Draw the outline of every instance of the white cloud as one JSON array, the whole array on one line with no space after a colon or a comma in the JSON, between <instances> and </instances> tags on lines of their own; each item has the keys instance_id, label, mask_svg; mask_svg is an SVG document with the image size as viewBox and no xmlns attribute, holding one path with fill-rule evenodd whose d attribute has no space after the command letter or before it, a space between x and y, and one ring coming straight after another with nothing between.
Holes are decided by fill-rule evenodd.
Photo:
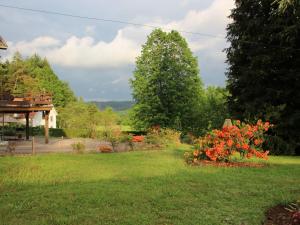
<instances>
[{"instance_id":1,"label":"white cloud","mask_svg":"<svg viewBox=\"0 0 300 225\"><path fill-rule=\"evenodd\" d=\"M139 49L135 42L127 38L122 34L122 30L120 30L114 39L110 42L105 42L101 41L97 42L91 37L87 37L79 38L75 36L69 38L64 44L64 45L51 51L47 53L47 56L52 63L58 64L63 66L80 67L86 67L90 68L95 67L118 67L133 63L135 58L138 53Z\"/></svg>"},{"instance_id":2,"label":"white cloud","mask_svg":"<svg viewBox=\"0 0 300 225\"><path fill-rule=\"evenodd\" d=\"M72 36L63 42L52 37L39 37L30 41L23 41L15 43L10 43L9 53L19 50L21 54L26 55L37 53L48 58L51 63L67 67L96 68L111 68L120 67L133 64L141 49L141 45L145 42L147 34L151 32L149 28L141 27L127 26L119 30L114 38L109 42L101 41L97 41L92 37L95 31L95 27L88 25L85 29L87 36L83 37ZM229 22L228 16L233 5L233 0L214 0L212 4L207 8L203 10L195 10L189 11L183 19L171 22L164 23L162 19L154 23L168 29L184 30L193 32L206 33L215 35L224 36L226 24ZM224 54L220 53L220 49L224 48L225 44L225 39L220 38L206 37L181 33L186 37L191 48L194 52L201 51L207 51L214 52L217 58Z\"/></svg>"},{"instance_id":3,"label":"white cloud","mask_svg":"<svg viewBox=\"0 0 300 225\"><path fill-rule=\"evenodd\" d=\"M8 42L9 49L8 47L8 49L10 53L12 53L18 51L23 55L29 55L35 53L39 53L39 52L43 53L48 50L52 50L52 49L60 44L60 41L52 37L44 36L40 36L42 37L38 37L30 41L24 41L18 42L15 44L11 42Z\"/></svg>"}]
</instances>

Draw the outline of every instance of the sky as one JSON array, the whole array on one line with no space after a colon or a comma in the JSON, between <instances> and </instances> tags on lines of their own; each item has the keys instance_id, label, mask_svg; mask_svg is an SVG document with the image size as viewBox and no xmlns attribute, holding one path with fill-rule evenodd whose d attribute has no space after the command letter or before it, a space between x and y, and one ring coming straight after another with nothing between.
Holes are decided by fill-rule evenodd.
<instances>
[{"instance_id":1,"label":"sky","mask_svg":"<svg viewBox=\"0 0 300 225\"><path fill-rule=\"evenodd\" d=\"M11 58L14 52L19 51L25 58L35 53L47 58L55 72L61 79L68 82L77 96L82 96L86 101L97 100L131 100L131 94L129 81L133 73L136 58L140 53L142 47L153 28L120 23L105 22L97 20L81 19L6 8L1 5L10 5L27 8L52 11L80 16L122 21L161 27L166 31L173 29L181 31L186 31L201 34L180 33L186 39L194 55L197 56L200 69L200 77L205 85L225 86L226 56L224 50L228 45L225 38L226 34L226 27L230 20L228 16L234 5L234 0L109 0L42 0L0 0L0 35L7 41L8 51L1 51L2 60ZM213 36L200 35L209 34Z\"/></svg>"}]
</instances>

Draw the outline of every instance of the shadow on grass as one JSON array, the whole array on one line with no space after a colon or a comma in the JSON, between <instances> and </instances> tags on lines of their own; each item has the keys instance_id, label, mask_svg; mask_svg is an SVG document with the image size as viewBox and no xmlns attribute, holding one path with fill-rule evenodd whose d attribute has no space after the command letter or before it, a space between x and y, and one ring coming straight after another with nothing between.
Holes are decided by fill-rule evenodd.
<instances>
[{"instance_id":1,"label":"shadow on grass","mask_svg":"<svg viewBox=\"0 0 300 225\"><path fill-rule=\"evenodd\" d=\"M293 191L296 187L300 188L296 179L299 174L294 170L283 174L279 171L273 171L267 170L259 175L258 170L245 170L209 168L200 168L196 170L187 168L179 169L175 174L166 174L161 176L145 177L133 177L129 174L110 179L92 181L84 180L80 181L60 182L53 181L46 184L34 183L30 185L19 183L7 185L2 183L2 190L0 196L0 219L7 224L142 224L251 224L260 224L263 217L263 213L268 207L283 201L280 193L284 193L284 199L293 200L299 195ZM285 165L284 169L296 169L291 165Z\"/></svg>"}]
</instances>

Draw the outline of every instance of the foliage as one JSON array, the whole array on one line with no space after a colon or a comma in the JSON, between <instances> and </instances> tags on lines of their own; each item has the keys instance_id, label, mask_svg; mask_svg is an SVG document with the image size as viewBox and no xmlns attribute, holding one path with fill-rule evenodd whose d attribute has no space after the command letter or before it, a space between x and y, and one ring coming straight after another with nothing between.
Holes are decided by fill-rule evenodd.
<instances>
[{"instance_id":1,"label":"foliage","mask_svg":"<svg viewBox=\"0 0 300 225\"><path fill-rule=\"evenodd\" d=\"M47 60L42 58L36 54L28 58L23 59L20 53L16 52L11 61L7 61L3 63L0 63L0 81L1 85L0 89L0 93L6 92L10 92L14 95L20 96L29 95L34 95L44 93L48 93L52 94L53 100L55 107L64 107L67 103L75 101L75 95L66 82L61 81L52 69Z\"/></svg>"},{"instance_id":2,"label":"foliage","mask_svg":"<svg viewBox=\"0 0 300 225\"><path fill-rule=\"evenodd\" d=\"M65 108L61 108L58 115L59 123L59 127L64 129L67 135L72 136L95 138L97 137L97 126L104 122L103 121L104 119L106 123L106 113L101 113L96 106L90 103L86 103L81 100L76 101L78 102L72 102L68 104Z\"/></svg>"},{"instance_id":3,"label":"foliage","mask_svg":"<svg viewBox=\"0 0 300 225\"><path fill-rule=\"evenodd\" d=\"M150 129L149 130L144 139L145 143L152 145L153 145L156 147L164 147L170 145L175 145L180 143L180 135L181 133L175 130L170 129L166 128L154 127Z\"/></svg>"},{"instance_id":4,"label":"foliage","mask_svg":"<svg viewBox=\"0 0 300 225\"><path fill-rule=\"evenodd\" d=\"M103 130L102 130L100 135L101 139L102 139L109 142L111 145L114 152L116 149L117 144L121 141L123 136L122 133L121 128L118 126L112 125L114 126L108 125L107 124Z\"/></svg>"},{"instance_id":5,"label":"foliage","mask_svg":"<svg viewBox=\"0 0 300 225\"><path fill-rule=\"evenodd\" d=\"M230 162L231 158L234 153L239 153L242 158L246 157L250 159L253 155L259 158L267 159L268 151L264 151L262 147L264 140L264 133L267 132L271 125L267 122L263 123L260 119L255 125L251 125L243 123L239 121L234 122L235 125L222 127L222 130L213 130L199 140L198 144L195 151L193 153L194 159L208 159L214 161L221 161Z\"/></svg>"},{"instance_id":6,"label":"foliage","mask_svg":"<svg viewBox=\"0 0 300 225\"><path fill-rule=\"evenodd\" d=\"M133 121L135 128L143 130L151 128L152 126L159 125L164 128L169 128L179 130L193 130L197 128L194 121L197 117L197 113L201 104L203 91L203 86L199 76L199 70L197 60L192 54L185 39L181 37L179 33L175 31L167 33L159 29L155 29L148 37L147 41L142 47L141 55L137 59L134 73L134 77L131 81L131 85L133 92L133 97L135 101L135 105L133 109Z\"/></svg>"},{"instance_id":7,"label":"foliage","mask_svg":"<svg viewBox=\"0 0 300 225\"><path fill-rule=\"evenodd\" d=\"M276 125L273 136L277 136L289 143L290 150L287 151L292 153L296 149L300 150L300 111L298 106L300 97L300 84L299 80L300 70L300 59L299 55L300 43L300 25L299 21L300 11L300 4L290 5L281 13L277 13L278 6L278 2L273 0L254 1L250 0L241 1L236 0L236 8L232 10L230 17L232 21L227 28L227 38L231 45L227 50L227 61L229 65L227 74L228 80L227 88L229 89L230 95L228 99L230 111L235 118L254 121L260 118L267 120ZM281 151L285 149L278 149L274 151Z\"/></svg>"},{"instance_id":8,"label":"foliage","mask_svg":"<svg viewBox=\"0 0 300 225\"><path fill-rule=\"evenodd\" d=\"M77 153L84 153L85 149L85 144L82 142L76 142L71 145L73 149L74 152Z\"/></svg>"},{"instance_id":9,"label":"foliage","mask_svg":"<svg viewBox=\"0 0 300 225\"><path fill-rule=\"evenodd\" d=\"M294 6L295 6L300 3L299 0L276 0L272 3L278 5L278 12L280 13L284 13L289 7Z\"/></svg>"},{"instance_id":10,"label":"foliage","mask_svg":"<svg viewBox=\"0 0 300 225\"><path fill-rule=\"evenodd\" d=\"M132 138L132 142L143 142L144 140L144 136L133 136Z\"/></svg>"},{"instance_id":11,"label":"foliage","mask_svg":"<svg viewBox=\"0 0 300 225\"><path fill-rule=\"evenodd\" d=\"M205 90L204 92L202 104L200 110L199 108L198 118L194 121L197 126L198 126L198 130L193 135L199 136L203 135L207 132L212 129L216 129L220 127L221 127L224 122L225 119L229 117L229 114L227 104L228 91L224 88L211 86L208 86Z\"/></svg>"}]
</instances>

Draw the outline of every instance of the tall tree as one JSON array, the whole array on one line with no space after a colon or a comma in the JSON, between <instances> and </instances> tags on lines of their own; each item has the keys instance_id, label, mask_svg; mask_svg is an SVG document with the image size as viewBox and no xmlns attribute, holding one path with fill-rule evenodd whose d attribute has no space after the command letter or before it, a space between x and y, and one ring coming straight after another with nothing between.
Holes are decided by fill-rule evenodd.
<instances>
[{"instance_id":1,"label":"tall tree","mask_svg":"<svg viewBox=\"0 0 300 225\"><path fill-rule=\"evenodd\" d=\"M0 93L9 92L14 95L18 95L22 96L29 94L39 94L45 92L52 94L55 107L65 107L67 103L72 102L76 100L74 93L66 82L60 80L56 74L55 74L47 60L42 58L38 55L34 55L28 58L23 59L20 53L16 52L11 61L7 61L3 63L0 63Z\"/></svg>"},{"instance_id":2,"label":"tall tree","mask_svg":"<svg viewBox=\"0 0 300 225\"><path fill-rule=\"evenodd\" d=\"M285 146L291 150L299 148L300 138L300 113L299 109L300 101L300 23L300 9L299 5L288 5L284 12L278 13L279 4L271 0L254 1L252 0L236 0L236 8L232 10L230 17L233 22L227 26L227 38L231 45L227 50L227 61L229 65L227 74L228 80L228 88L230 92L229 105L231 111L237 118L253 120L259 118L269 120L276 125L275 131L275 135L286 141L289 145Z\"/></svg>"},{"instance_id":3,"label":"tall tree","mask_svg":"<svg viewBox=\"0 0 300 225\"><path fill-rule=\"evenodd\" d=\"M199 108L202 100L203 86L199 76L199 70L197 60L192 54L185 39L176 31L171 31L169 34L159 29L155 29L148 37L147 41L142 47L142 51L136 62L136 68L134 72L134 77L131 81L131 85L133 90L133 97L136 103L133 110L135 126L139 128L148 128L154 125L182 130L196 131L197 127L196 120L199 112Z\"/></svg>"}]
</instances>

